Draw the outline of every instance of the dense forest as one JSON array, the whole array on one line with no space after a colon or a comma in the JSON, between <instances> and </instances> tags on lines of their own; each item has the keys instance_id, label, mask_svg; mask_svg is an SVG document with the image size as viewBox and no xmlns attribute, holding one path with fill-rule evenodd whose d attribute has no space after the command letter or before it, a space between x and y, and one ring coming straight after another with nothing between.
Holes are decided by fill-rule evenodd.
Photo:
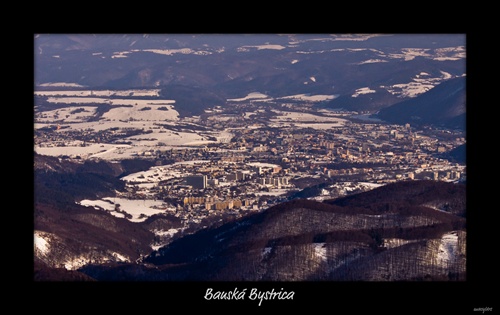
<instances>
[{"instance_id":1,"label":"dense forest","mask_svg":"<svg viewBox=\"0 0 500 315\"><path fill-rule=\"evenodd\" d=\"M114 194L116 190L124 189L124 183L118 179L117 175L133 171L144 166L144 161L133 162L124 160L120 163L108 163L104 161L88 161L76 163L53 157L34 154L34 182L35 188L33 213L35 236L41 236L50 241L50 252L35 252L35 257L37 261L35 278L44 279L52 275L56 280L60 277L65 278L71 273L63 273L61 264L77 261L93 261L97 263L118 260L118 252L124 258L132 261L150 252L150 245L154 240L154 234L148 230L147 225L138 225L132 222L118 218L105 211L100 211L79 205L77 201L87 198L95 198L99 196L109 196ZM51 273L50 268L56 268Z\"/></svg>"},{"instance_id":2,"label":"dense forest","mask_svg":"<svg viewBox=\"0 0 500 315\"><path fill-rule=\"evenodd\" d=\"M462 214L465 210L459 207L464 198L464 189L456 184L427 181L412 181L353 195L349 201L341 199L337 202L318 202L305 199L297 199L274 206L262 212L217 227L205 229L178 239L143 259L147 265L88 265L79 271L99 280L145 280L150 281L175 280L258 281L345 281L358 280L367 281L466 280L466 235L465 218L454 213ZM448 212L422 205L430 202L444 202L451 205Z\"/></svg>"}]
</instances>

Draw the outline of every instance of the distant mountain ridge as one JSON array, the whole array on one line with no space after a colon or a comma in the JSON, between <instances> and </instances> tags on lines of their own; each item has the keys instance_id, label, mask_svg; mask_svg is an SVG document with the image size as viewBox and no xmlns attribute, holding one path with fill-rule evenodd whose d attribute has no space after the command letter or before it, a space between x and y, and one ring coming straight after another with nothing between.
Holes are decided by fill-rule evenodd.
<instances>
[{"instance_id":1,"label":"distant mountain ridge","mask_svg":"<svg viewBox=\"0 0 500 315\"><path fill-rule=\"evenodd\" d=\"M95 89L161 88L163 96L175 98L182 95L175 107L183 115L197 115L212 104L224 105L226 99L245 97L248 93L259 92L274 98L299 94L336 95L335 99L323 103L326 107L357 111L364 110L374 111L390 106L421 92L418 88L410 96L406 90L421 86L427 89L448 78L459 77L465 73L465 37L459 34L416 34L412 35L384 34L351 35L347 34L200 34L149 34L87 35L41 35L35 38L35 85L53 82L68 82Z\"/></svg>"},{"instance_id":2,"label":"distant mountain ridge","mask_svg":"<svg viewBox=\"0 0 500 315\"><path fill-rule=\"evenodd\" d=\"M378 113L376 117L389 122L401 124L407 123L418 124L430 124L439 125L452 128L466 129L466 77L458 77L444 81L430 90L414 98L403 101L382 109Z\"/></svg>"}]
</instances>

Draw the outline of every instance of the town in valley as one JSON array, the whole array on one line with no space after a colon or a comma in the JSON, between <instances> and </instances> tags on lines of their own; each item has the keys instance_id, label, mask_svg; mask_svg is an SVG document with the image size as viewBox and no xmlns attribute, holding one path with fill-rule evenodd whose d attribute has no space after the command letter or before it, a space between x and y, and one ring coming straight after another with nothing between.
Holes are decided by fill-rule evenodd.
<instances>
[{"instance_id":1,"label":"town in valley","mask_svg":"<svg viewBox=\"0 0 500 315\"><path fill-rule=\"evenodd\" d=\"M465 181L466 169L464 161L451 158L451 152L465 143L465 131L434 127L415 127L410 122L402 125L386 123L364 112L324 109L318 110L316 105L334 96L314 96L300 95L279 99L272 99L261 93L251 93L245 98L228 100L227 104L207 109L199 116L180 118L171 100L155 100L155 90L133 91L105 91L103 98L95 99L92 106L85 106L66 96L84 92L65 90L34 92L40 99L40 107L55 106L54 110L41 112L35 115L35 152L81 163L87 160L116 161L122 159L142 159L155 163L151 168L121 177L127 188L100 200L80 200L80 204L93 207L136 222L142 221L154 214L167 213L179 217L186 226L200 223L205 217L227 215L238 218L250 212L261 211L281 202L299 197L317 200L331 199L352 193L364 191L395 181L427 179L439 181ZM151 99L137 99L115 95L136 95L149 95ZM179 230L173 229L170 233L163 233L161 239L167 240ZM109 110L98 116L100 106Z\"/></svg>"}]
</instances>

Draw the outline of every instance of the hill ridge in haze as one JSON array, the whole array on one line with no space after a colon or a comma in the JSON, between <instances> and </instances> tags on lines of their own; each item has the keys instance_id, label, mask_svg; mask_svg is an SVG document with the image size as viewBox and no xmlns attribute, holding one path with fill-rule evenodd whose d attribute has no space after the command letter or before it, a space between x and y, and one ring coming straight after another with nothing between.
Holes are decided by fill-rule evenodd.
<instances>
[{"instance_id":1,"label":"hill ridge in haze","mask_svg":"<svg viewBox=\"0 0 500 315\"><path fill-rule=\"evenodd\" d=\"M407 123L416 124L432 124L445 126L451 128L457 128L465 130L466 126L465 122L466 106L466 77L458 77L446 80L430 90L411 99L405 100L380 110L376 116L381 119L389 122L401 124Z\"/></svg>"}]
</instances>

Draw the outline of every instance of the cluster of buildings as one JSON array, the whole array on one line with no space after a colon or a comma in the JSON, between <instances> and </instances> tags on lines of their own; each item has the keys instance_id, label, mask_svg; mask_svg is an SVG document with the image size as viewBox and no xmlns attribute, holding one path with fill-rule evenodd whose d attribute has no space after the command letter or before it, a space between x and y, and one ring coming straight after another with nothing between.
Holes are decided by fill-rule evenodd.
<instances>
[{"instance_id":1,"label":"cluster of buildings","mask_svg":"<svg viewBox=\"0 0 500 315\"><path fill-rule=\"evenodd\" d=\"M309 187L319 183L362 182L381 184L402 180L428 179L453 181L464 180L466 172L465 163L449 159L445 156L453 149L465 143L464 131L453 131L427 127L417 128L409 124L397 125L366 121L347 121L340 126L328 128L317 127L312 122L308 127L291 125L287 126L278 126L270 120L271 111L265 109L270 105L248 103L218 111L212 116L197 119L191 118L190 123L196 123L205 130L219 131L229 131L233 136L230 141L210 143L200 146L173 146L155 145L137 155L137 158L154 160L156 165L171 165L167 172L175 172L180 175L174 178L168 177L152 185L133 191L174 203L179 213L189 213L189 217L223 211L260 210L282 201L305 187L300 182L307 181ZM130 137L148 131L113 129L94 131L37 130L34 143L44 143L81 140L85 143L108 142L119 143L130 140ZM308 106L295 110L319 114ZM223 114L234 118L216 119ZM349 118L349 113L343 112L342 118ZM197 160L204 161L200 163L184 163ZM245 115L251 111L253 115Z\"/></svg>"},{"instance_id":2,"label":"cluster of buildings","mask_svg":"<svg viewBox=\"0 0 500 315\"><path fill-rule=\"evenodd\" d=\"M296 189L290 181L291 177L287 175L288 170L280 166L267 163L240 163L221 161L202 160L191 164L177 163L162 170L160 178L166 177L173 172L179 175L157 182L155 190L148 186L146 193L154 192L155 199L168 199L176 205L178 210L190 211L195 210L211 211L224 210L257 210L268 203L262 196L277 196ZM155 176L150 175L151 181L156 181ZM129 181L129 185L138 184Z\"/></svg>"},{"instance_id":3,"label":"cluster of buildings","mask_svg":"<svg viewBox=\"0 0 500 315\"><path fill-rule=\"evenodd\" d=\"M188 197L184 197L183 203L185 207L199 205L203 207L207 210L222 210L239 209L243 207L250 207L255 201L251 199L245 199L241 200L240 198L222 200L218 198L214 197L198 197L190 196Z\"/></svg>"}]
</instances>

